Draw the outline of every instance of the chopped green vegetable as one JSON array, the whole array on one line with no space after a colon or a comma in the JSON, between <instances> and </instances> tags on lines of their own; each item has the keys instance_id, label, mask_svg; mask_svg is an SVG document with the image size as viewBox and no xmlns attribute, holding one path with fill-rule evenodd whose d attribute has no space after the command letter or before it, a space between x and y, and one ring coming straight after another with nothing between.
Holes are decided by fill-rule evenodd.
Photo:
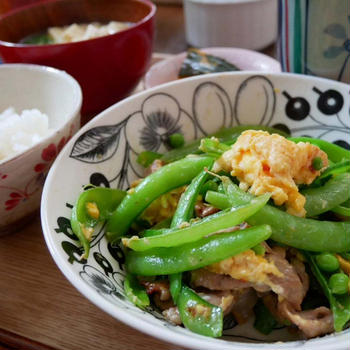
<instances>
[{"instance_id":1,"label":"chopped green vegetable","mask_svg":"<svg viewBox=\"0 0 350 350\"><path fill-rule=\"evenodd\" d=\"M184 136L182 134L178 133L173 133L175 134L170 135L168 139L169 145L173 148L178 148L183 147L185 143Z\"/></svg>"},{"instance_id":2,"label":"chopped green vegetable","mask_svg":"<svg viewBox=\"0 0 350 350\"><path fill-rule=\"evenodd\" d=\"M140 153L137 159L137 162L141 165L146 168L150 166L154 161L155 160L161 158L162 155L159 153L154 152L150 151L144 151Z\"/></svg>"},{"instance_id":3,"label":"chopped green vegetable","mask_svg":"<svg viewBox=\"0 0 350 350\"><path fill-rule=\"evenodd\" d=\"M258 300L258 301L254 308L255 318L254 324L254 328L256 329L263 334L267 335L271 333L278 323L270 312L261 300Z\"/></svg>"},{"instance_id":4,"label":"chopped green vegetable","mask_svg":"<svg viewBox=\"0 0 350 350\"><path fill-rule=\"evenodd\" d=\"M150 305L150 301L145 289L145 288L140 285L139 282L135 276L131 274L127 274L124 281L124 288L125 294L130 301L137 306L141 308L142 308L146 307Z\"/></svg>"},{"instance_id":5,"label":"chopped green vegetable","mask_svg":"<svg viewBox=\"0 0 350 350\"><path fill-rule=\"evenodd\" d=\"M222 335L223 323L223 313L222 309L209 303L196 294L194 291L186 286L183 286L178 299L178 307L181 319L186 328L196 333L211 337L219 337Z\"/></svg>"},{"instance_id":6,"label":"chopped green vegetable","mask_svg":"<svg viewBox=\"0 0 350 350\"><path fill-rule=\"evenodd\" d=\"M232 71L237 71L241 70L234 65L219 57L207 54L197 49L188 49L187 56L183 62L179 72L179 78L183 78L193 76L204 74L221 72Z\"/></svg>"},{"instance_id":7,"label":"chopped green vegetable","mask_svg":"<svg viewBox=\"0 0 350 350\"><path fill-rule=\"evenodd\" d=\"M73 231L80 241L84 249L83 257L87 259L89 254L90 246L90 240L94 229L98 223L109 219L113 212L118 206L126 194L126 192L118 189L113 189L101 187L94 187L81 193L77 201L73 207L71 217L71 226Z\"/></svg>"},{"instance_id":8,"label":"chopped green vegetable","mask_svg":"<svg viewBox=\"0 0 350 350\"><path fill-rule=\"evenodd\" d=\"M321 158L319 157L315 157L312 161L312 166L314 170L321 170L323 167L323 162Z\"/></svg>"}]
</instances>

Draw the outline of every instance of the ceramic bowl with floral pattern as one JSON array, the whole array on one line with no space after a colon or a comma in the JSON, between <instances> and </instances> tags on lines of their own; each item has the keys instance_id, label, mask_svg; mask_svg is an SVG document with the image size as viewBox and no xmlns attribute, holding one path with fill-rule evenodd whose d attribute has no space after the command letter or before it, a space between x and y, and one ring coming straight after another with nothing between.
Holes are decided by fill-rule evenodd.
<instances>
[{"instance_id":1,"label":"ceramic bowl with floral pattern","mask_svg":"<svg viewBox=\"0 0 350 350\"><path fill-rule=\"evenodd\" d=\"M0 161L0 234L12 231L25 223L39 207L42 189L46 175L54 159L65 144L80 127L80 111L82 100L82 96L80 87L76 80L66 73L53 68L35 65L23 64L2 64L0 68L0 113L10 107L14 108L19 115L23 110L37 109L48 116L50 132L37 143L26 150Z\"/></svg>"},{"instance_id":2,"label":"ceramic bowl with floral pattern","mask_svg":"<svg viewBox=\"0 0 350 350\"><path fill-rule=\"evenodd\" d=\"M283 73L270 74L246 72L207 75L169 83L131 97L109 108L81 129L70 141L57 158L48 175L43 192L41 211L43 230L48 247L57 265L72 284L93 303L117 319L141 331L177 345L194 349L208 350L267 349L271 350L296 348L306 350L347 349L350 334L348 330L308 341L298 339L283 328L276 329L267 337L254 330L249 323L244 326L237 325L233 319L225 319L223 338L213 339L195 334L181 327L172 325L165 320L160 312L150 307L143 310L137 308L126 298L123 288L125 256L119 247L111 246L106 239L103 225L93 236L89 258L81 260L82 250L70 227L70 219L72 206L86 184L127 189L134 180L143 176L143 170L136 162L137 155L144 150L163 152L167 150L167 136L179 131L189 141L211 133L223 127L245 124L262 124L289 131L296 136L306 135L324 139L349 149L350 120L349 115L349 86L342 83L316 78Z\"/></svg>"}]
</instances>

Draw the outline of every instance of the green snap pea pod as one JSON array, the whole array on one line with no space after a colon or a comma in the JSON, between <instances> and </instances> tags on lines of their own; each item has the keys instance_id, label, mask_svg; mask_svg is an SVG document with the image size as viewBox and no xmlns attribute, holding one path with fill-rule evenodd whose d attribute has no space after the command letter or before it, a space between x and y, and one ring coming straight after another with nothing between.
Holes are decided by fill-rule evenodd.
<instances>
[{"instance_id":1,"label":"green snap pea pod","mask_svg":"<svg viewBox=\"0 0 350 350\"><path fill-rule=\"evenodd\" d=\"M315 179L313 183L309 186L313 187L317 187L321 186L330 179L334 176L344 173L349 172L350 170L350 160L346 160L341 162L331 165L321 173L321 175Z\"/></svg>"},{"instance_id":2,"label":"green snap pea pod","mask_svg":"<svg viewBox=\"0 0 350 350\"><path fill-rule=\"evenodd\" d=\"M84 250L83 258L87 259L89 254L90 246L90 241L89 237L92 233L95 226L100 222L107 220L120 203L125 196L127 192L117 189L113 189L101 187L96 187L87 190L81 193L72 210L71 219L71 226L73 231L80 241Z\"/></svg>"},{"instance_id":3,"label":"green snap pea pod","mask_svg":"<svg viewBox=\"0 0 350 350\"><path fill-rule=\"evenodd\" d=\"M335 206L331 211L335 213L343 216L350 217L350 208L344 206L338 205L339 206Z\"/></svg>"},{"instance_id":4,"label":"green snap pea pod","mask_svg":"<svg viewBox=\"0 0 350 350\"><path fill-rule=\"evenodd\" d=\"M255 246L270 237L271 233L271 228L267 224L229 233L222 233L210 236L198 241L185 244L181 246L168 248L155 248L144 251L128 251L126 255L126 269L131 273L144 276L148 276L172 274L197 269L225 259L243 252Z\"/></svg>"},{"instance_id":5,"label":"green snap pea pod","mask_svg":"<svg viewBox=\"0 0 350 350\"><path fill-rule=\"evenodd\" d=\"M194 209L199 193L201 187L206 181L210 175L206 171L202 171L195 177L185 191L181 196L176 210L173 217L171 224L171 228L177 227L184 222L188 222L193 216Z\"/></svg>"},{"instance_id":6,"label":"green snap pea pod","mask_svg":"<svg viewBox=\"0 0 350 350\"><path fill-rule=\"evenodd\" d=\"M137 279L134 275L127 273L127 274L124 281L124 290L125 294L130 301L137 306L141 308L144 308L150 305L150 302L149 297L146 292L145 288L142 287Z\"/></svg>"},{"instance_id":7,"label":"green snap pea pod","mask_svg":"<svg viewBox=\"0 0 350 350\"><path fill-rule=\"evenodd\" d=\"M137 159L137 162L141 165L146 168L150 166L153 162L154 160L159 159L162 157L162 154L156 152L150 151L144 151L140 153Z\"/></svg>"},{"instance_id":8,"label":"green snap pea pod","mask_svg":"<svg viewBox=\"0 0 350 350\"><path fill-rule=\"evenodd\" d=\"M330 143L324 140L312 138L304 137L292 137L288 139L296 143L301 142L308 142L312 144L317 146L326 153L327 153L328 157L332 162L337 163L345 159L350 160L350 151L347 150L335 144Z\"/></svg>"},{"instance_id":9,"label":"green snap pea pod","mask_svg":"<svg viewBox=\"0 0 350 350\"><path fill-rule=\"evenodd\" d=\"M338 332L342 331L344 327L350 319L350 297L348 294L342 295L334 295L331 291L326 278L322 273L319 268L315 260L315 256L307 252L303 252L310 265L312 271L321 286L323 291L325 295L329 301L331 309L333 314L334 324L335 331Z\"/></svg>"},{"instance_id":10,"label":"green snap pea pod","mask_svg":"<svg viewBox=\"0 0 350 350\"><path fill-rule=\"evenodd\" d=\"M320 214L330 210L339 205L345 201L350 198L350 173L343 173L345 174L340 174L332 178L328 181L322 186L317 188L309 188L300 192L306 197L306 202L304 207L306 211L306 215L309 217L316 216Z\"/></svg>"},{"instance_id":11,"label":"green snap pea pod","mask_svg":"<svg viewBox=\"0 0 350 350\"><path fill-rule=\"evenodd\" d=\"M260 211L245 220L251 225L269 224L272 229L272 234L271 238L277 242L285 244L293 247L316 252L344 252L348 251L350 244L350 223L346 222L339 222L321 221L297 217L289 214L279 209L267 204ZM238 186L231 182L228 187L231 198L237 206L249 202L253 196L239 189ZM209 190L205 199L210 203L215 206L214 202L209 202L208 198ZM221 195L218 192L217 196Z\"/></svg>"},{"instance_id":12,"label":"green snap pea pod","mask_svg":"<svg viewBox=\"0 0 350 350\"><path fill-rule=\"evenodd\" d=\"M203 138L200 144L199 149L205 153L216 158L219 158L224 152L228 151L231 147L225 144L221 143L218 139L214 138Z\"/></svg>"},{"instance_id":13,"label":"green snap pea pod","mask_svg":"<svg viewBox=\"0 0 350 350\"><path fill-rule=\"evenodd\" d=\"M209 175L206 171L202 171L200 174L195 177L182 195L179 201L178 206L174 214L171 224L171 228L176 228L184 222L188 222L193 216L194 208L201 186L205 183ZM172 296L174 303L177 304L177 300L182 288L182 273L178 273L169 276L170 286L170 292Z\"/></svg>"},{"instance_id":14,"label":"green snap pea pod","mask_svg":"<svg viewBox=\"0 0 350 350\"><path fill-rule=\"evenodd\" d=\"M277 133L283 136L288 137L289 135L282 131L274 128L264 126L254 125L247 125L243 126L238 126L230 128L226 128L207 136L208 137L214 137L218 138L220 142L224 143L233 144L243 131L248 130L264 130L270 133ZM164 154L160 159L168 163L182 158L190 154L196 154L200 153L199 149L200 143L200 139L187 144L183 147L172 150Z\"/></svg>"},{"instance_id":15,"label":"green snap pea pod","mask_svg":"<svg viewBox=\"0 0 350 350\"><path fill-rule=\"evenodd\" d=\"M230 207L232 205L231 204L226 194L218 192L212 191L207 191L205 198L205 201L217 208L223 210L224 210Z\"/></svg>"},{"instance_id":16,"label":"green snap pea pod","mask_svg":"<svg viewBox=\"0 0 350 350\"><path fill-rule=\"evenodd\" d=\"M198 334L211 337L219 337L222 335L223 323L223 312L221 308L210 304L199 296L191 289L186 286L183 286L178 301L178 307L181 319L185 327Z\"/></svg>"},{"instance_id":17,"label":"green snap pea pod","mask_svg":"<svg viewBox=\"0 0 350 350\"><path fill-rule=\"evenodd\" d=\"M341 272L340 273L336 273L331 276L329 280L328 284L333 294L337 294L341 295L349 292L349 278L345 273Z\"/></svg>"},{"instance_id":18,"label":"green snap pea pod","mask_svg":"<svg viewBox=\"0 0 350 350\"><path fill-rule=\"evenodd\" d=\"M177 273L169 275L170 288L170 293L173 299L175 305L177 305L177 301L179 296L181 292L182 286L182 273L180 272L178 273Z\"/></svg>"},{"instance_id":19,"label":"green snap pea pod","mask_svg":"<svg viewBox=\"0 0 350 350\"><path fill-rule=\"evenodd\" d=\"M139 238L135 236L129 239L125 238L122 239L124 246L137 251L142 251L158 247L172 247L196 241L210 234L216 233L221 230L227 229L241 223L249 217L261 209L266 204L270 197L268 193L251 201L250 203L240 207L228 209L212 215L184 228L180 228L165 234L149 237Z\"/></svg>"},{"instance_id":20,"label":"green snap pea pod","mask_svg":"<svg viewBox=\"0 0 350 350\"><path fill-rule=\"evenodd\" d=\"M125 234L134 220L157 198L161 195L171 190L187 184L205 167L210 167L213 163L213 158L209 157L192 156L167 165L161 168L144 179L138 186L133 189L131 193L128 193L117 209L112 215L107 224L107 239L112 243L116 242L121 236Z\"/></svg>"},{"instance_id":21,"label":"green snap pea pod","mask_svg":"<svg viewBox=\"0 0 350 350\"><path fill-rule=\"evenodd\" d=\"M176 210L173 217L170 228L175 228L181 225L182 223L187 222L193 217L194 209L199 193L201 187L205 183L209 176L209 174L205 171L201 171L192 181L185 191L181 196ZM170 282L170 291L175 304L177 304L177 300L179 295L181 291L182 283L182 275L181 273L169 276Z\"/></svg>"}]
</instances>

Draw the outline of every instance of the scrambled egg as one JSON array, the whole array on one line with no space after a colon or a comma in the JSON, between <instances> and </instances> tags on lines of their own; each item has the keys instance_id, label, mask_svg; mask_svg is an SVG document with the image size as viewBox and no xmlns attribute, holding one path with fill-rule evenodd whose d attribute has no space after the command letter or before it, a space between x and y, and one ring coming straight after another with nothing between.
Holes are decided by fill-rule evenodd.
<instances>
[{"instance_id":1,"label":"scrambled egg","mask_svg":"<svg viewBox=\"0 0 350 350\"><path fill-rule=\"evenodd\" d=\"M264 131L248 130L241 134L236 143L218 159L213 170L216 172L222 169L232 173L231 175L236 176L240 182L240 188L245 191L249 190L253 195L260 195L269 192L276 205L286 204L287 212L293 215L304 217L306 212L304 208L305 202L305 197L298 190L297 184L311 184L315 178L320 175L320 170L313 169L312 162L315 157L321 157L323 166L322 170L328 166L328 159L326 153L322 151L316 146L309 143L300 142L296 144L277 134L270 134Z\"/></svg>"},{"instance_id":2,"label":"scrambled egg","mask_svg":"<svg viewBox=\"0 0 350 350\"><path fill-rule=\"evenodd\" d=\"M148 208L144 211L141 217L149 222L152 226L164 220L173 216L175 212L180 198L186 187L184 186L179 188L178 188L167 193L161 196L152 202Z\"/></svg>"},{"instance_id":3,"label":"scrambled egg","mask_svg":"<svg viewBox=\"0 0 350 350\"><path fill-rule=\"evenodd\" d=\"M256 255L253 250L249 250L242 253L219 262L205 267L208 270L215 273L228 275L235 279L240 280L247 282L261 284L271 285L271 283L268 275L270 274L275 275L279 277L283 276L283 275L274 264L273 262L268 262L264 257Z\"/></svg>"}]
</instances>

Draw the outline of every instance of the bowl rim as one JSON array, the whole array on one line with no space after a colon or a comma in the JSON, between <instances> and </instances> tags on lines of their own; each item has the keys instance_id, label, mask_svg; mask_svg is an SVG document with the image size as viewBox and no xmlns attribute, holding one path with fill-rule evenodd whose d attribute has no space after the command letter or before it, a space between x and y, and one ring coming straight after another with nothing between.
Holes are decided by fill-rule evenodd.
<instances>
[{"instance_id":1,"label":"bowl rim","mask_svg":"<svg viewBox=\"0 0 350 350\"><path fill-rule=\"evenodd\" d=\"M278 60L263 53L254 50L241 48L237 47L231 47L215 46L211 47L206 47L198 49L210 55L214 55L220 57L221 52L231 52L238 56L239 55L248 55L254 57L258 60L265 61L272 65L276 65L275 69L279 68L279 71L271 71L271 73L281 73L282 71L281 65ZM152 77L155 73L153 72L159 67L165 65L170 65L178 60L183 59L186 57L188 50L177 54L172 55L152 65L145 75L144 80L146 90L158 86L162 84L152 85L149 82ZM166 84L180 79L175 80L168 80L161 85ZM259 72L264 73L269 73L270 71L259 70ZM247 72L250 70L242 70L242 72ZM181 78L181 80L190 78L188 77L184 78Z\"/></svg>"},{"instance_id":2,"label":"bowl rim","mask_svg":"<svg viewBox=\"0 0 350 350\"><path fill-rule=\"evenodd\" d=\"M221 350L285 350L297 348L304 350L325 350L331 349L334 350L345 350L348 343L350 329L347 329L337 334L337 340L334 339L334 333L323 337L314 338L307 341L272 342L270 343L265 342L254 343L230 342L220 339L214 339L203 336L198 336L194 341L189 334L175 333L169 328L151 324L135 315L115 305L111 308L110 302L105 299L95 290L91 287L87 287L84 283L76 278L76 274L70 266L68 262L61 257L57 246L54 241L49 224L48 212L46 207L49 200L50 188L53 182L55 170L66 155L68 150L81 135L96 124L114 110L128 104L134 99L154 93L170 86L185 84L182 81L198 81L208 78L207 74L188 78L187 80L179 80L160 85L133 95L111 106L99 114L80 129L66 145L55 160L49 172L44 185L41 200L41 209L40 207L42 229L45 241L52 257L58 267L71 284L87 299L108 314L127 325L139 331L152 336L163 341L192 349L201 350L217 350L219 345ZM228 72L211 74L212 77L227 76L244 76L248 77L256 74L268 77L287 77L332 83L348 90L350 85L340 82L328 79L291 73L268 73L253 71L242 71L238 72Z\"/></svg>"},{"instance_id":3,"label":"bowl rim","mask_svg":"<svg viewBox=\"0 0 350 350\"><path fill-rule=\"evenodd\" d=\"M18 63L14 64L10 64L5 63L0 65L0 71L5 70L10 70L20 71L24 69L27 70L39 72L43 72L45 74L60 76L66 80L70 85L76 98L71 110L68 114L67 120L58 128L53 129L51 133L50 133L39 141L25 150L0 160L0 166L7 164L32 152L34 149L43 145L51 138L62 130L66 128L68 124L72 122L80 112L82 104L82 91L80 86L76 79L66 72L55 68L41 65L33 64Z\"/></svg>"},{"instance_id":4,"label":"bowl rim","mask_svg":"<svg viewBox=\"0 0 350 350\"><path fill-rule=\"evenodd\" d=\"M50 47L54 48L57 47L61 47L70 46L106 38L115 38L124 33L132 30L139 27L153 18L155 14L157 9L156 5L149 0L132 0L133 2L145 4L149 7L149 13L139 21L134 23L129 27L115 33L106 35L99 37L68 43L42 44L31 44L15 43L7 41L0 40L0 46L18 48L32 48L36 49L40 48L44 49ZM50 3L59 2L64 0L50 0L45 2L40 2L30 4L16 8L12 10L0 17L0 24L3 19L10 17L15 14L22 12L24 10L39 7L45 6Z\"/></svg>"}]
</instances>

